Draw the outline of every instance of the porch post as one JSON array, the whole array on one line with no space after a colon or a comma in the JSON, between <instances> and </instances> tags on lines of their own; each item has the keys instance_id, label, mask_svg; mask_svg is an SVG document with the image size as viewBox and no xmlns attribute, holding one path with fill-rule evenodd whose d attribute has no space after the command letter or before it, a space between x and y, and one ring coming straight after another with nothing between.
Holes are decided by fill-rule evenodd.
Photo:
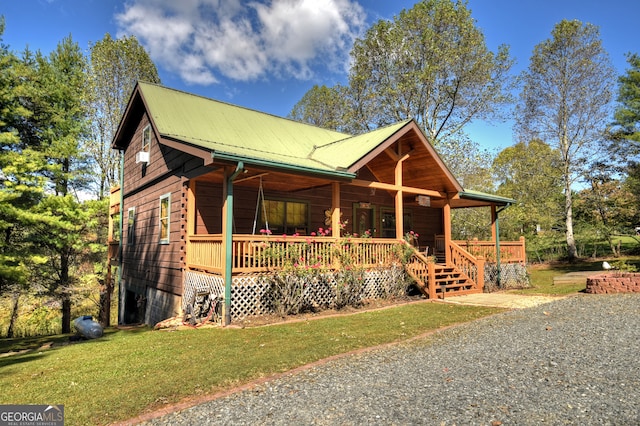
<instances>
[{"instance_id":1,"label":"porch post","mask_svg":"<svg viewBox=\"0 0 640 426\"><path fill-rule=\"evenodd\" d=\"M497 241L497 214L496 207L495 205L491 205L491 223L492 241L495 242Z\"/></svg>"},{"instance_id":2,"label":"porch post","mask_svg":"<svg viewBox=\"0 0 640 426\"><path fill-rule=\"evenodd\" d=\"M195 234L196 212L196 183L194 179L190 179L188 186L187 200L186 225L186 253L187 255L185 261L187 267L191 262L192 255L191 248L191 236Z\"/></svg>"},{"instance_id":3,"label":"porch post","mask_svg":"<svg viewBox=\"0 0 640 426\"><path fill-rule=\"evenodd\" d=\"M450 246L451 240L451 215L450 200L451 199L447 198L443 207L444 234L445 254L445 263L448 265L452 263Z\"/></svg>"},{"instance_id":4,"label":"porch post","mask_svg":"<svg viewBox=\"0 0 640 426\"><path fill-rule=\"evenodd\" d=\"M331 215L332 237L335 238L340 238L340 221L341 217L340 202L341 204L340 195L340 184L337 182L332 182L332 206Z\"/></svg>"},{"instance_id":5,"label":"porch post","mask_svg":"<svg viewBox=\"0 0 640 426\"><path fill-rule=\"evenodd\" d=\"M223 273L225 285L224 305L223 316L223 325L229 325L231 322L231 314L230 310L231 298L232 270L233 258L233 181L244 169L243 161L239 161L234 172L230 174L227 168L225 168L224 175L224 185L223 192L224 196L223 209L223 227L222 231L223 251L225 258L223 265Z\"/></svg>"},{"instance_id":6,"label":"porch post","mask_svg":"<svg viewBox=\"0 0 640 426\"><path fill-rule=\"evenodd\" d=\"M404 217L403 210L403 192L402 187L403 183L402 174L403 167L402 169L403 158L396 162L395 173L395 184L398 188L396 192L395 199L396 239L402 240L404 236L404 226L403 221Z\"/></svg>"},{"instance_id":7,"label":"porch post","mask_svg":"<svg viewBox=\"0 0 640 426\"><path fill-rule=\"evenodd\" d=\"M495 211L495 219L494 225L495 231L494 240L496 252L496 284L499 289L502 286L501 281L501 260L500 249L499 226L499 222L498 211L496 211L494 206L491 207L493 208L492 212Z\"/></svg>"}]
</instances>

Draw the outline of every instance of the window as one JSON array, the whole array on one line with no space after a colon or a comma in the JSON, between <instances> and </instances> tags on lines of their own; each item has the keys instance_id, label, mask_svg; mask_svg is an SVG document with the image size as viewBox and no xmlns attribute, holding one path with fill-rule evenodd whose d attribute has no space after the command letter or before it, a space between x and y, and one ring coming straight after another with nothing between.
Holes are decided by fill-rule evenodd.
<instances>
[{"instance_id":1,"label":"window","mask_svg":"<svg viewBox=\"0 0 640 426\"><path fill-rule=\"evenodd\" d=\"M151 127L152 126L148 125L143 129L142 136L142 151L145 152L149 152L150 148L151 140Z\"/></svg>"},{"instance_id":2,"label":"window","mask_svg":"<svg viewBox=\"0 0 640 426\"><path fill-rule=\"evenodd\" d=\"M381 223L382 231L381 236L384 238L396 238L396 232L395 225L396 227L395 211L390 209L383 209L381 213ZM408 211L404 211L404 215L403 223L404 233L409 232L413 228L412 214ZM401 239L404 236L400 236Z\"/></svg>"},{"instance_id":3,"label":"window","mask_svg":"<svg viewBox=\"0 0 640 426\"><path fill-rule=\"evenodd\" d=\"M135 244L135 207L133 207L128 209L127 216L127 244L131 245Z\"/></svg>"},{"instance_id":4,"label":"window","mask_svg":"<svg viewBox=\"0 0 640 426\"><path fill-rule=\"evenodd\" d=\"M159 226L160 244L168 244L170 237L170 194L165 194L160 197L159 214Z\"/></svg>"},{"instance_id":5,"label":"window","mask_svg":"<svg viewBox=\"0 0 640 426\"><path fill-rule=\"evenodd\" d=\"M277 200L264 200L263 208L261 212L262 225L264 229L268 225L270 231L275 234L290 234L297 233L304 235L308 233L309 217L309 212L308 203L304 202Z\"/></svg>"},{"instance_id":6,"label":"window","mask_svg":"<svg viewBox=\"0 0 640 426\"><path fill-rule=\"evenodd\" d=\"M110 226L110 241L120 241L120 231L121 233L120 224L120 214L119 212L111 215Z\"/></svg>"}]
</instances>

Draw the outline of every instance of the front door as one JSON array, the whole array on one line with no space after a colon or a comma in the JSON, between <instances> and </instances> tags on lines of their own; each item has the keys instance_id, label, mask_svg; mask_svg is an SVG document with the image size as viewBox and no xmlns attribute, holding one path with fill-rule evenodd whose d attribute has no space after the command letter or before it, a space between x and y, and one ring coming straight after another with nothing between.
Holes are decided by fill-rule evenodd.
<instances>
[{"instance_id":1,"label":"front door","mask_svg":"<svg viewBox=\"0 0 640 426\"><path fill-rule=\"evenodd\" d=\"M357 234L360 237L364 235L368 232L371 236L374 234L375 223L374 210L372 206L356 205L354 209L354 221L353 232Z\"/></svg>"}]
</instances>

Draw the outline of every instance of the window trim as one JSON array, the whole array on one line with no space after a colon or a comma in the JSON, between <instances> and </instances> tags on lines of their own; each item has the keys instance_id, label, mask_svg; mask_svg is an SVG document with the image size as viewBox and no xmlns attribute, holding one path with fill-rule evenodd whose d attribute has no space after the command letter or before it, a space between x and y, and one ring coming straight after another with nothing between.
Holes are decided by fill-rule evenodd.
<instances>
[{"instance_id":1,"label":"window trim","mask_svg":"<svg viewBox=\"0 0 640 426\"><path fill-rule=\"evenodd\" d=\"M142 139L141 150L144 152L150 152L151 138L152 140L151 133L151 125L149 124L143 128L142 135ZM147 139L146 141L147 137L148 135L148 141Z\"/></svg>"},{"instance_id":2,"label":"window trim","mask_svg":"<svg viewBox=\"0 0 640 426\"><path fill-rule=\"evenodd\" d=\"M129 207L127 211L127 245L135 245L135 231L136 211L136 207Z\"/></svg>"},{"instance_id":3,"label":"window trim","mask_svg":"<svg viewBox=\"0 0 640 426\"><path fill-rule=\"evenodd\" d=\"M170 244L170 235L171 201L171 193L165 193L159 197L159 205L158 220L159 230L158 234L159 238L159 244ZM167 214L164 218L162 215L162 204L166 199L167 205ZM162 237L163 233L163 219L167 220L166 221L166 237L164 238Z\"/></svg>"}]
</instances>

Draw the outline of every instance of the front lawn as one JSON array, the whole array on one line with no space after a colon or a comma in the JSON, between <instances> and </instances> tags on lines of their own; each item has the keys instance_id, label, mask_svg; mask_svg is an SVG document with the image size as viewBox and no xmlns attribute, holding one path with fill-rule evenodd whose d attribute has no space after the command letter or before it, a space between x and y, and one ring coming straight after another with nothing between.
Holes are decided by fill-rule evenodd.
<instances>
[{"instance_id":1,"label":"front lawn","mask_svg":"<svg viewBox=\"0 0 640 426\"><path fill-rule=\"evenodd\" d=\"M67 335L53 338L7 339L0 341L0 390L0 404L64 404L66 425L106 424L131 418L166 405L190 398L214 393L335 355L382 344L406 340L452 324L470 321L502 311L492 308L431 303L425 301L381 310L362 312L356 314L252 328L204 328L182 331L151 331L145 328L125 330L108 330L101 339L69 344ZM22 352L7 356L10 350ZM45 348L48 342L54 343L52 348Z\"/></svg>"}]
</instances>

